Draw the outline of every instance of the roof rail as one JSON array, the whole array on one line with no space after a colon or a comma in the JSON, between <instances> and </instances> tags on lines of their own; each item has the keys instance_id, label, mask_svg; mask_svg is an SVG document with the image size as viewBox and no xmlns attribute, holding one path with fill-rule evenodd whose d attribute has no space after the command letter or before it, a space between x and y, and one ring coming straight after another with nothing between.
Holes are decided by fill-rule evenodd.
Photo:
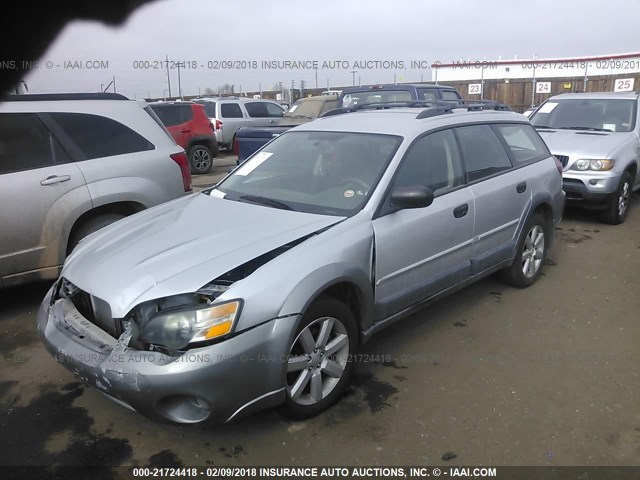
<instances>
[{"instance_id":1,"label":"roof rail","mask_svg":"<svg viewBox=\"0 0 640 480\"><path fill-rule=\"evenodd\" d=\"M469 111L494 110L499 111L512 111L511 107L505 104L496 101L488 100L470 101L462 100L456 101L438 100L432 101L411 101L385 102L365 103L349 107L343 107L327 111L320 117L326 117L368 109L411 108L424 108L424 110L418 114L417 119L427 118L447 113L452 113L456 109L465 109Z\"/></svg>"},{"instance_id":2,"label":"roof rail","mask_svg":"<svg viewBox=\"0 0 640 480\"><path fill-rule=\"evenodd\" d=\"M343 107L327 111L320 117L325 117L367 109L385 109L406 107L419 108L425 108L430 106L434 102L424 101L417 101L412 101L382 102L373 102L360 104L349 107Z\"/></svg>"},{"instance_id":3,"label":"roof rail","mask_svg":"<svg viewBox=\"0 0 640 480\"><path fill-rule=\"evenodd\" d=\"M114 93L56 93L50 94L32 94L10 95L6 96L2 101L6 102L13 101L54 101L77 100L129 100L128 98L120 94Z\"/></svg>"}]
</instances>

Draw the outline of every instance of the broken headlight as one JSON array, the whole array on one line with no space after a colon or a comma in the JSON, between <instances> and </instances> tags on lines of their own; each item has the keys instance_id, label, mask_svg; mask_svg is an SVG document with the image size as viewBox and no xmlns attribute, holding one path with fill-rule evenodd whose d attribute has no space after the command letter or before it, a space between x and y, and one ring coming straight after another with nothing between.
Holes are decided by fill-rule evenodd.
<instances>
[{"instance_id":1,"label":"broken headlight","mask_svg":"<svg viewBox=\"0 0 640 480\"><path fill-rule=\"evenodd\" d=\"M203 308L183 308L160 311L150 318L140 333L139 339L145 342L164 346L171 349L180 350L193 343L203 342L223 337L232 331L239 314L241 303L238 299L230 302L210 305Z\"/></svg>"}]
</instances>

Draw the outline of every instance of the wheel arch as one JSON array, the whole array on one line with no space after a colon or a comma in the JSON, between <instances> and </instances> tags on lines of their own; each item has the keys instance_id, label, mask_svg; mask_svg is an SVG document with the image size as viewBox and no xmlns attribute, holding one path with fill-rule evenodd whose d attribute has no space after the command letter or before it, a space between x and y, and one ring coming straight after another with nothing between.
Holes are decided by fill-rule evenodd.
<instances>
[{"instance_id":1,"label":"wheel arch","mask_svg":"<svg viewBox=\"0 0 640 480\"><path fill-rule=\"evenodd\" d=\"M365 330L370 324L373 317L374 298L372 286L368 277L363 271L354 267L344 269L339 264L327 265L308 276L289 294L281 309L280 314L285 315L295 312L303 315L316 300L323 296L330 296L344 303L354 315L359 333ZM335 272L340 268L340 273Z\"/></svg>"},{"instance_id":2,"label":"wheel arch","mask_svg":"<svg viewBox=\"0 0 640 480\"><path fill-rule=\"evenodd\" d=\"M131 201L120 201L101 205L86 211L77 218L73 223L66 240L65 250L68 256L70 243L77 231L88 221L101 215L110 214L119 214L125 216L125 217L141 211L146 208L143 204Z\"/></svg>"}]
</instances>

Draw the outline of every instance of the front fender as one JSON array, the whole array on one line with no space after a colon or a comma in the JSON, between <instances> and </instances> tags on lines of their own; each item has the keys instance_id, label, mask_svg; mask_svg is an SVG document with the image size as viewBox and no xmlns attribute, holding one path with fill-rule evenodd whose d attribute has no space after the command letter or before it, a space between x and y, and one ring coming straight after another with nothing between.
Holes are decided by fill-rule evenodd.
<instances>
[{"instance_id":1,"label":"front fender","mask_svg":"<svg viewBox=\"0 0 640 480\"><path fill-rule=\"evenodd\" d=\"M368 274L357 266L341 263L333 263L319 268L302 279L286 298L283 304L278 316L285 316L305 312L312 303L325 291L331 286L345 282L351 284L355 289L358 295L358 302L360 309L361 324L359 329L364 330L371 325L373 318L374 297L372 285Z\"/></svg>"}]
</instances>

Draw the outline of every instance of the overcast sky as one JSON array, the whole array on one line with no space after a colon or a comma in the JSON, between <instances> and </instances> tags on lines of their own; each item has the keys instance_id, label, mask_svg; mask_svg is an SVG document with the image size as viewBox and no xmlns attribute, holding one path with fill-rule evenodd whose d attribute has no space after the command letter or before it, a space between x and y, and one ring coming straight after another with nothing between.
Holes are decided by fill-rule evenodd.
<instances>
[{"instance_id":1,"label":"overcast sky","mask_svg":"<svg viewBox=\"0 0 640 480\"><path fill-rule=\"evenodd\" d=\"M318 78L319 87L351 85L353 62L383 60L404 62L404 69L359 69L354 78L362 83L394 82L394 73L399 81L431 80L429 70L411 70L411 61L434 62L464 59L531 58L534 54L539 58L608 54L640 51L640 2L636 0L612 3L599 0L540 0L523 2L511 0L438 0L327 0L314 2L293 0L159 0L137 10L122 27L109 27L93 22L70 23L41 59L40 67L26 78L30 92L97 91L115 76L117 91L131 97L163 96L168 89L167 74L160 62L167 55L172 61L195 61L196 67L181 70L182 94L191 95L229 83L244 91L270 88L280 80L287 86L304 79L311 88L315 86L316 70L262 70L262 60L319 61ZM86 69L86 61L108 61L108 69ZM213 69L214 61L234 61L233 69ZM324 62L345 61L350 68L322 67ZM170 72L173 96L177 94L177 69ZM81 62L83 69L65 68L65 61ZM258 69L249 68L244 62L258 62Z\"/></svg>"}]
</instances>

